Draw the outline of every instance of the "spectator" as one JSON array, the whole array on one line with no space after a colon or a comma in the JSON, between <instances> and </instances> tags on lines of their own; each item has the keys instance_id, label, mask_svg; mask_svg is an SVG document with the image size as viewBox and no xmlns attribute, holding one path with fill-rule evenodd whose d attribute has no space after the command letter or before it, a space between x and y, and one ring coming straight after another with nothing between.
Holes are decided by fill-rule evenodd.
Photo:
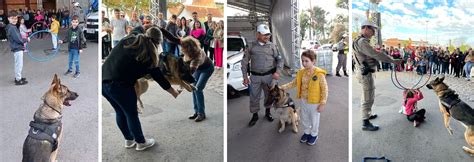
<instances>
[{"instance_id":1,"label":"spectator","mask_svg":"<svg viewBox=\"0 0 474 162\"><path fill-rule=\"evenodd\" d=\"M185 17L181 17L180 22L178 25L178 30L176 35L180 38L184 38L185 36L189 36L190 34L190 29L187 25L187 21Z\"/></svg>"},{"instance_id":2,"label":"spectator","mask_svg":"<svg viewBox=\"0 0 474 162\"><path fill-rule=\"evenodd\" d=\"M195 21L192 29L190 35L198 40L199 40L199 41L201 45L201 49L202 47L202 46L205 36L206 33L205 32L201 25L201 22L197 21Z\"/></svg>"},{"instance_id":3,"label":"spectator","mask_svg":"<svg viewBox=\"0 0 474 162\"><path fill-rule=\"evenodd\" d=\"M177 37L177 34L178 28L176 24L177 16L173 14L170 19L168 25L166 26L166 30L174 36ZM179 56L178 48L177 44L169 41L165 41L168 42L168 53L172 53L176 55L177 56Z\"/></svg>"},{"instance_id":4,"label":"spectator","mask_svg":"<svg viewBox=\"0 0 474 162\"><path fill-rule=\"evenodd\" d=\"M215 62L214 56L215 52L215 40L213 36L215 31L217 27L217 24L215 22L211 22L209 25L209 29L207 30L206 35L205 41L209 42L209 58Z\"/></svg>"},{"instance_id":5,"label":"spectator","mask_svg":"<svg viewBox=\"0 0 474 162\"><path fill-rule=\"evenodd\" d=\"M209 13L207 16L207 20L208 21L204 22L204 29L206 32L207 33L208 33L209 30L209 26L211 22L212 24L212 14ZM208 53L210 46L210 41L209 39L205 39L204 44L204 50L206 54L207 56L208 54ZM206 35L213 35L212 31L210 34L208 34ZM212 57L211 55L211 59L212 61Z\"/></svg>"},{"instance_id":6,"label":"spectator","mask_svg":"<svg viewBox=\"0 0 474 162\"><path fill-rule=\"evenodd\" d=\"M223 56L223 50L224 46L223 42L224 38L224 24L223 20L220 20L214 32L215 48L214 55L215 53L215 60L217 69L218 69L222 68Z\"/></svg>"},{"instance_id":7,"label":"spectator","mask_svg":"<svg viewBox=\"0 0 474 162\"><path fill-rule=\"evenodd\" d=\"M28 83L25 78L22 77L23 59L24 47L24 43L26 43L28 39L25 39L21 38L19 29L17 27L18 17L18 12L13 10L14 11L10 11L8 15L8 19L9 23L6 28L7 32L7 36L10 43L9 43L11 50L14 54L15 76L15 85L24 85Z\"/></svg>"},{"instance_id":8,"label":"spectator","mask_svg":"<svg viewBox=\"0 0 474 162\"><path fill-rule=\"evenodd\" d=\"M7 41L6 28L7 24L8 24L6 16L4 14L4 10L0 10L0 40L3 42Z\"/></svg>"},{"instance_id":9,"label":"spectator","mask_svg":"<svg viewBox=\"0 0 474 162\"><path fill-rule=\"evenodd\" d=\"M120 10L118 9L114 9L114 13L115 17L111 22L112 36L112 47L115 47L119 42L119 41L127 35L127 31L126 30L128 26L128 22L120 16Z\"/></svg>"}]
</instances>

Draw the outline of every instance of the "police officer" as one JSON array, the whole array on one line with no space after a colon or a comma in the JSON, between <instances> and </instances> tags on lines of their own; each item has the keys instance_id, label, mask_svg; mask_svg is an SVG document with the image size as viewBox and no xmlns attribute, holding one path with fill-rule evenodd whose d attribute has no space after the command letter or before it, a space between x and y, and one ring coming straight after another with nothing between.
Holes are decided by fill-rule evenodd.
<instances>
[{"instance_id":1,"label":"police officer","mask_svg":"<svg viewBox=\"0 0 474 162\"><path fill-rule=\"evenodd\" d=\"M268 26L264 24L260 24L257 28L257 41L251 43L248 49L246 49L241 65L243 65L241 69L243 74L243 83L246 87L250 84L249 90L250 96L250 111L253 115L250 122L249 121L249 126L254 126L258 118L258 112L260 108L261 91L263 90L266 102L269 92L269 88L271 85L273 80L279 80L279 74L277 70L283 68L283 63L281 59L281 56L277 49L275 45L269 41L271 35L270 30ZM265 118L272 123L273 119L270 112L271 105L265 104L266 111L265 112ZM248 74L250 71L250 81L248 75Z\"/></svg>"},{"instance_id":2,"label":"police officer","mask_svg":"<svg viewBox=\"0 0 474 162\"><path fill-rule=\"evenodd\" d=\"M374 81L372 74L375 70L378 61L390 63L394 63L399 64L402 60L395 60L391 58L391 57L376 51L370 46L369 42L370 38L374 35L377 26L367 21L361 25L361 35L355 40L353 44L355 65L356 69L355 73L357 79L362 87L361 103L361 107L363 123L362 130L367 131L375 131L379 129L379 127L372 124L369 120L376 118L378 116L376 114L372 114L371 109L373 105L374 101L374 92L375 88Z\"/></svg>"}]
</instances>

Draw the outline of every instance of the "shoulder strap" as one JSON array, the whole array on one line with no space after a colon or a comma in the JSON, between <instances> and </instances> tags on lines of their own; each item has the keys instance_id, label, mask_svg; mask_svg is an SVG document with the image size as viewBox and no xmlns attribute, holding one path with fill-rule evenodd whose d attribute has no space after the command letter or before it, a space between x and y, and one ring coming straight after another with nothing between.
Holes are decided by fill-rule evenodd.
<instances>
[{"instance_id":1,"label":"shoulder strap","mask_svg":"<svg viewBox=\"0 0 474 162\"><path fill-rule=\"evenodd\" d=\"M355 44L362 38L364 38L362 36L358 36L358 37L354 42L352 45L353 51L356 51ZM357 56L355 55L358 55L354 53L353 55L355 59L359 65L362 65L359 60Z\"/></svg>"}]
</instances>

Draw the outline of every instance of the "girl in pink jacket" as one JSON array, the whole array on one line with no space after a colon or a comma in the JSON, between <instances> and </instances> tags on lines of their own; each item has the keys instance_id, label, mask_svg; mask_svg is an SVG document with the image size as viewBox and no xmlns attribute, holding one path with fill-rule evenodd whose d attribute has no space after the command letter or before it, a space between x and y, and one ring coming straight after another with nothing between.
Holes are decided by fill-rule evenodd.
<instances>
[{"instance_id":1,"label":"girl in pink jacket","mask_svg":"<svg viewBox=\"0 0 474 162\"><path fill-rule=\"evenodd\" d=\"M404 97L403 106L405 111L402 113L406 115L408 120L414 123L414 127L417 127L420 123L424 121L425 117L426 110L424 109L422 109L418 110L417 106L417 102L422 99L423 99L423 95L421 91L418 89L416 90L405 90L404 93Z\"/></svg>"}]
</instances>

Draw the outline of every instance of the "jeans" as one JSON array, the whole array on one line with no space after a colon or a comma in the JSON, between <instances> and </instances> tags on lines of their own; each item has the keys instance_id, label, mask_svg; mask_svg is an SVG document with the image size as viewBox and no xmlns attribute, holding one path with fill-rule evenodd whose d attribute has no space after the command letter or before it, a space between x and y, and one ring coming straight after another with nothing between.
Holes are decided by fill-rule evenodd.
<instances>
[{"instance_id":1,"label":"jeans","mask_svg":"<svg viewBox=\"0 0 474 162\"><path fill-rule=\"evenodd\" d=\"M470 78L472 74L470 73L471 71L472 66L473 68L474 63L470 62L468 62L464 65L464 69L466 76L466 78Z\"/></svg>"},{"instance_id":2,"label":"jeans","mask_svg":"<svg viewBox=\"0 0 474 162\"><path fill-rule=\"evenodd\" d=\"M79 50L77 49L70 49L69 51L68 64L69 62L68 67L68 71L72 71L72 67L73 61L76 66L76 73L80 73L80 67L79 62L80 64L79 54Z\"/></svg>"},{"instance_id":3,"label":"jeans","mask_svg":"<svg viewBox=\"0 0 474 162\"><path fill-rule=\"evenodd\" d=\"M63 20L62 25L68 27L70 23L69 22L69 17L64 17Z\"/></svg>"},{"instance_id":4,"label":"jeans","mask_svg":"<svg viewBox=\"0 0 474 162\"><path fill-rule=\"evenodd\" d=\"M136 93L134 88L134 84L128 84L119 82L115 82L102 82L102 95L107 99L114 109L116 113L116 122L123 135L126 140L134 140L138 143L144 143L145 141L140 122L137 109L137 98Z\"/></svg>"},{"instance_id":5,"label":"jeans","mask_svg":"<svg viewBox=\"0 0 474 162\"><path fill-rule=\"evenodd\" d=\"M164 52L169 52L168 48L169 48L168 42L165 40L163 40L162 44L162 48Z\"/></svg>"},{"instance_id":6,"label":"jeans","mask_svg":"<svg viewBox=\"0 0 474 162\"><path fill-rule=\"evenodd\" d=\"M204 89L209 79L214 71L214 67L212 66L211 66L209 68L201 70L196 70L193 75L193 76L196 80L196 82L194 84L197 89L194 91L193 92L193 100L195 113L201 114L205 115L205 102L203 93L203 89Z\"/></svg>"},{"instance_id":7,"label":"jeans","mask_svg":"<svg viewBox=\"0 0 474 162\"><path fill-rule=\"evenodd\" d=\"M15 78L18 82L22 77L22 74L21 76L23 65L23 51L16 51L18 52L14 52L14 61L15 69L14 67L15 73Z\"/></svg>"}]
</instances>

